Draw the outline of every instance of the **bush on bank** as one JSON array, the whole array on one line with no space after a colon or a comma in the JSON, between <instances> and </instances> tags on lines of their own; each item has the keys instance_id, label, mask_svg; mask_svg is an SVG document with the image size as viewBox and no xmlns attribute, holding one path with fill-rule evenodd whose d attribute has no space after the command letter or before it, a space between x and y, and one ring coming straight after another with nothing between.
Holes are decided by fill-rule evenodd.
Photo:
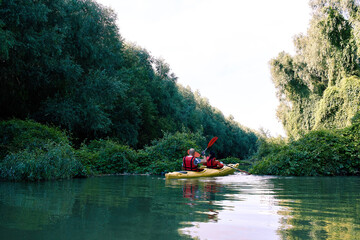
<instances>
[{"instance_id":1,"label":"bush on bank","mask_svg":"<svg viewBox=\"0 0 360 240\"><path fill-rule=\"evenodd\" d=\"M193 147L200 150L197 143L202 140L201 134L183 133L178 132L173 134L165 133L163 138L153 141L151 146L147 146L141 150L136 151L127 146L122 145L112 140L96 140L92 141L87 145L84 144L77 152L77 156L90 174L105 174L128 173L137 173L160 174L166 172L177 170L181 170L182 158L186 153L186 149Z\"/></svg>"},{"instance_id":2,"label":"bush on bank","mask_svg":"<svg viewBox=\"0 0 360 240\"><path fill-rule=\"evenodd\" d=\"M234 157L226 157L228 158L220 159L218 160L222 162L222 163L226 165L230 164L234 164L239 163L239 164L238 168L242 170L248 171L251 168L252 164L249 160L244 160Z\"/></svg>"},{"instance_id":3,"label":"bush on bank","mask_svg":"<svg viewBox=\"0 0 360 240\"><path fill-rule=\"evenodd\" d=\"M32 121L11 120L0 122L0 178L4 180L19 181L35 181L68 178L101 174L132 173L140 173L159 174L166 172L181 170L182 157L187 154L186 150L193 147L199 152L207 144L201 133L186 133L182 132L170 133L165 133L163 138L153 141L151 145L137 151L111 140L94 140L87 144L84 144L77 150L72 147L66 133L56 128L46 126ZM263 139L256 156L258 160L250 171L254 174L263 174L293 176L324 176L347 175L360 175L360 114L354 116L352 126L343 129L333 130L324 130L312 131L301 138L287 143L284 139ZM241 169L249 170L249 162L234 158L219 159L226 164L239 162Z\"/></svg>"},{"instance_id":4,"label":"bush on bank","mask_svg":"<svg viewBox=\"0 0 360 240\"><path fill-rule=\"evenodd\" d=\"M192 147L201 152L200 146L205 146L206 142L201 133L187 133L183 132L169 133L165 133L163 138L152 141L151 145L137 151L129 147L112 140L94 140L86 144L82 144L79 149L74 149L71 145L70 140L64 132L57 128L49 127L30 120L26 121L20 120L0 121L0 178L4 180L17 181L35 181L56 179L105 174L130 173L140 173L159 174L166 172L177 170L181 170L182 157L186 155L186 150Z\"/></svg>"},{"instance_id":5,"label":"bush on bank","mask_svg":"<svg viewBox=\"0 0 360 240\"><path fill-rule=\"evenodd\" d=\"M299 139L288 143L276 141L274 139L262 140L263 144L259 149L258 157L259 161L252 168L251 173L258 174L292 176L331 176L360 175L360 150L359 146L360 130L360 123L358 115L356 115L351 126L343 129L331 130L319 130L310 132Z\"/></svg>"},{"instance_id":6,"label":"bush on bank","mask_svg":"<svg viewBox=\"0 0 360 240\"><path fill-rule=\"evenodd\" d=\"M7 155L0 164L0 178L12 181L32 181L51 180L76 177L85 176L86 174L82 165L75 157L74 151L70 145L58 143L58 144L50 141L37 149L26 149L13 153Z\"/></svg>"},{"instance_id":7,"label":"bush on bank","mask_svg":"<svg viewBox=\"0 0 360 240\"><path fill-rule=\"evenodd\" d=\"M77 157L85 167L90 174L112 174L128 172L132 172L137 161L138 155L136 151L127 146L121 145L114 141L110 140L93 140L87 145L83 144L81 148L77 152Z\"/></svg>"},{"instance_id":8,"label":"bush on bank","mask_svg":"<svg viewBox=\"0 0 360 240\"><path fill-rule=\"evenodd\" d=\"M137 168L136 167L135 172L139 173L143 173L160 174L166 172L176 171L181 170L182 158L187 154L186 150L194 147L196 151L200 152L201 150L200 146L204 144L205 140L200 133L193 133L177 132L173 134L165 133L163 138L156 140L152 141L152 144L139 151L140 156Z\"/></svg>"},{"instance_id":9,"label":"bush on bank","mask_svg":"<svg viewBox=\"0 0 360 240\"><path fill-rule=\"evenodd\" d=\"M82 165L76 158L75 151L71 146L67 134L56 128L46 126L30 120L26 121L13 119L13 120L0 122L0 178L5 180L20 181L24 180L29 181L49 180L54 179L69 178L87 175Z\"/></svg>"},{"instance_id":10,"label":"bush on bank","mask_svg":"<svg viewBox=\"0 0 360 240\"><path fill-rule=\"evenodd\" d=\"M47 126L30 120L25 121L16 119L6 121L0 121L0 162L8 153L15 153L26 149L30 150L40 148L46 144L50 141L55 143L70 144L70 142L66 134L62 131L56 128Z\"/></svg>"}]
</instances>

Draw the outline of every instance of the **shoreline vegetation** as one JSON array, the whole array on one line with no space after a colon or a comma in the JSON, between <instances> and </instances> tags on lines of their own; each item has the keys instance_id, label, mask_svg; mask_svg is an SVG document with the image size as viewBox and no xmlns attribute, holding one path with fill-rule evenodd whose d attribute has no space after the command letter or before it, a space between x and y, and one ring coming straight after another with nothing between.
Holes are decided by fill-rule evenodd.
<instances>
[{"instance_id":1,"label":"shoreline vegetation","mask_svg":"<svg viewBox=\"0 0 360 240\"><path fill-rule=\"evenodd\" d=\"M56 127L49 127L31 120L14 120L4 121L0 122L0 155L2 160L0 163L0 179L14 181L34 181L51 180L68 178L122 174L155 174L159 175L166 172L181 170L182 157L185 153L184 150L193 147L200 150L199 143L203 143L203 138L201 134L185 133L164 134L163 138L153 141L152 145L146 146L142 149L135 150L126 145L122 145L112 140L94 139L87 144L83 143L77 148L74 147L69 138L65 132ZM227 158L223 159L224 163L239 162L245 164L239 158Z\"/></svg>"},{"instance_id":2,"label":"shoreline vegetation","mask_svg":"<svg viewBox=\"0 0 360 240\"><path fill-rule=\"evenodd\" d=\"M360 36L359 2L347 0L311 0L312 17L306 34L300 34L294 37L295 55L282 52L270 62L271 73L280 103L277 114L286 131L288 138L274 138L265 132L258 133L237 123L232 116L225 117L221 111L211 106L208 100L192 90L177 83L177 77L163 59L155 58L145 49L125 41L116 25L116 13L92 0L66 1L62 0L44 1L24 1L0 0L0 42L0 179L12 181L36 181L93 176L104 174L159 174L181 169L182 158L191 146L199 152L214 135L220 138L212 148L225 164L239 162L241 168L256 174L264 174L290 176L337 176L360 175L360 70L359 66Z\"/></svg>"},{"instance_id":3,"label":"shoreline vegetation","mask_svg":"<svg viewBox=\"0 0 360 240\"><path fill-rule=\"evenodd\" d=\"M296 140L286 140L282 138L264 138L260 139L261 143L256 158L261 159L255 162L250 171L252 174L269 175L294 176L360 176L360 113L353 118L351 126L341 129L330 129L314 130L308 133Z\"/></svg>"}]
</instances>

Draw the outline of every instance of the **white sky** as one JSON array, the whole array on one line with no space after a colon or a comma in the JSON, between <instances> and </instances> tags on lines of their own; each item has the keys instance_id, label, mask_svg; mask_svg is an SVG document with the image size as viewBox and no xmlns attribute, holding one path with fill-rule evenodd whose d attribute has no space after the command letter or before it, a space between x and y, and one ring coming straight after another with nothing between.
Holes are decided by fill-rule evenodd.
<instances>
[{"instance_id":1,"label":"white sky","mask_svg":"<svg viewBox=\"0 0 360 240\"><path fill-rule=\"evenodd\" d=\"M278 103L275 93L275 89L271 81L270 70L268 62L282 51L294 53L293 36L302 32L306 32L310 17L310 8L307 0L259 0L255 1L243 0L96 0L101 4L111 7L117 14L120 33L129 42L133 42L147 49L154 57L161 57L168 63L182 85L191 87L193 91L198 89L203 97L208 98L211 104L222 111L225 116L232 115L243 125L256 130L262 127L268 130L275 136L279 134L285 135L281 124L276 117L276 110Z\"/></svg>"}]
</instances>

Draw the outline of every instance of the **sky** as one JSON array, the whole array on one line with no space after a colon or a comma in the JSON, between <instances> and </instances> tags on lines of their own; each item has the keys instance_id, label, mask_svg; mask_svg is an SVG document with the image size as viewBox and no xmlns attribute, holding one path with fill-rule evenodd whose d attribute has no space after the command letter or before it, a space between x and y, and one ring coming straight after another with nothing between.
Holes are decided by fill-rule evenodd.
<instances>
[{"instance_id":1,"label":"sky","mask_svg":"<svg viewBox=\"0 0 360 240\"><path fill-rule=\"evenodd\" d=\"M269 61L283 51L294 54L293 38L295 34L306 33L310 18L310 8L307 0L259 0L255 1L235 0L96 0L101 4L114 10L117 15L117 23L121 35L127 42L134 43L148 50L152 56L164 59L170 66L171 70L178 78L178 83L184 86L189 86L194 91L199 90L202 97L208 98L211 105L221 110L226 117L232 115L236 121L244 126L257 130L261 128L269 131L272 136L285 135L282 125L276 117L276 109L279 103L276 97L276 91L271 79Z\"/></svg>"}]
</instances>

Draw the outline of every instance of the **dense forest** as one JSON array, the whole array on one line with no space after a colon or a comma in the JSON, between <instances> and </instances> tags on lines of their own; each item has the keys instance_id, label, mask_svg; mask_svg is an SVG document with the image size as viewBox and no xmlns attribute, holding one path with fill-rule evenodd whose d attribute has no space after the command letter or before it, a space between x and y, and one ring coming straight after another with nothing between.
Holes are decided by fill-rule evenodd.
<instances>
[{"instance_id":1,"label":"dense forest","mask_svg":"<svg viewBox=\"0 0 360 240\"><path fill-rule=\"evenodd\" d=\"M220 137L213 148L221 158L231 156L241 159L247 158L257 150L257 137L254 132L234 121L232 117L226 117L198 92L193 93L189 87L184 87L177 83L177 78L165 61L154 57L145 49L125 41L116 25L116 13L91 0L0 0L0 121L0 178L19 180L36 180L88 175L93 173L142 172L158 173L162 171L179 169L180 165L179 161L187 148L194 146L200 151L213 136Z\"/></svg>"},{"instance_id":2,"label":"dense forest","mask_svg":"<svg viewBox=\"0 0 360 240\"><path fill-rule=\"evenodd\" d=\"M259 160L252 173L283 175L360 175L360 150L359 146L360 128L359 114L360 106L360 70L359 66L360 36L360 22L359 1L349 0L311 0L312 17L306 34L300 34L294 37L295 55L282 52L275 58L270 61L272 79L277 90L277 94L280 104L277 111L277 115L286 130L289 139L276 139L263 137L257 156Z\"/></svg>"}]
</instances>

